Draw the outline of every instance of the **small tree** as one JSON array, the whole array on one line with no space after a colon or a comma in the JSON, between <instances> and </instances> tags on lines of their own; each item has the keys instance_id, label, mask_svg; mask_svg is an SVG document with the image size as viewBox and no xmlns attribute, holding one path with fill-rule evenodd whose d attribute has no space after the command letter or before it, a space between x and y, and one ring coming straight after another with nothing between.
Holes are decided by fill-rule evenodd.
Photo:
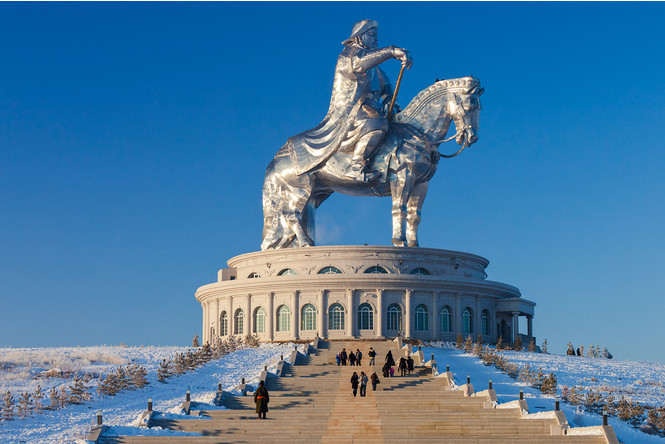
<instances>
[{"instance_id":1,"label":"small tree","mask_svg":"<svg viewBox=\"0 0 665 444\"><path fill-rule=\"evenodd\" d=\"M131 383L134 388L142 388L149 384L147 380L147 372L144 367L135 363L131 369Z\"/></svg>"},{"instance_id":2,"label":"small tree","mask_svg":"<svg viewBox=\"0 0 665 444\"><path fill-rule=\"evenodd\" d=\"M503 340L502 336L499 336L499 337L496 344L496 349L498 350L502 350L503 346Z\"/></svg>"},{"instance_id":3,"label":"small tree","mask_svg":"<svg viewBox=\"0 0 665 444\"><path fill-rule=\"evenodd\" d=\"M205 343L201 350L201 353L203 362L208 362L212 359L213 355L213 351L211 345L210 347L210 343Z\"/></svg>"},{"instance_id":4,"label":"small tree","mask_svg":"<svg viewBox=\"0 0 665 444\"><path fill-rule=\"evenodd\" d=\"M547 349L548 343L547 344L547 340L545 337L543 344L542 342L541 348L542 352L546 354L548 353Z\"/></svg>"},{"instance_id":5,"label":"small tree","mask_svg":"<svg viewBox=\"0 0 665 444\"><path fill-rule=\"evenodd\" d=\"M101 373L100 376L97 391L100 396L114 396L119 392L119 387L117 377L115 372L110 372L102 379Z\"/></svg>"},{"instance_id":6,"label":"small tree","mask_svg":"<svg viewBox=\"0 0 665 444\"><path fill-rule=\"evenodd\" d=\"M172 375L170 364L166 359L163 359L159 366L158 371L157 377L159 382L165 383L168 378Z\"/></svg>"},{"instance_id":7,"label":"small tree","mask_svg":"<svg viewBox=\"0 0 665 444\"><path fill-rule=\"evenodd\" d=\"M456 339L456 348L458 349L462 349L464 345L464 341L463 337L461 333L459 333Z\"/></svg>"},{"instance_id":8,"label":"small tree","mask_svg":"<svg viewBox=\"0 0 665 444\"><path fill-rule=\"evenodd\" d=\"M127 368L121 365L116 368L115 374L116 380L116 385L117 387L116 392L120 392L130 388L130 377L128 373Z\"/></svg>"},{"instance_id":9,"label":"small tree","mask_svg":"<svg viewBox=\"0 0 665 444\"><path fill-rule=\"evenodd\" d=\"M556 394L557 388L557 379L555 373L550 373L549 377L544 378L542 383L540 387L541 392L548 395L552 395Z\"/></svg>"},{"instance_id":10,"label":"small tree","mask_svg":"<svg viewBox=\"0 0 665 444\"><path fill-rule=\"evenodd\" d=\"M58 407L63 408L69 404L70 404L70 400L65 385L62 385L60 390L59 399L60 405Z\"/></svg>"},{"instance_id":11,"label":"small tree","mask_svg":"<svg viewBox=\"0 0 665 444\"><path fill-rule=\"evenodd\" d=\"M31 398L31 394L28 392L22 392L20 396L18 404L18 414L19 418L23 419L27 417L31 413L32 409L33 402Z\"/></svg>"},{"instance_id":12,"label":"small tree","mask_svg":"<svg viewBox=\"0 0 665 444\"><path fill-rule=\"evenodd\" d=\"M84 378L77 373L76 373L72 379L73 384L69 388L69 399L72 404L79 404L90 399L90 395L88 391L88 387L85 382Z\"/></svg>"},{"instance_id":13,"label":"small tree","mask_svg":"<svg viewBox=\"0 0 665 444\"><path fill-rule=\"evenodd\" d=\"M517 351L522 351L523 349L521 338L518 334L517 337L514 343L514 349Z\"/></svg>"},{"instance_id":14,"label":"small tree","mask_svg":"<svg viewBox=\"0 0 665 444\"><path fill-rule=\"evenodd\" d=\"M52 410L56 410L61 407L60 406L60 392L55 388L57 387L52 387L49 393L50 406L48 407Z\"/></svg>"},{"instance_id":15,"label":"small tree","mask_svg":"<svg viewBox=\"0 0 665 444\"><path fill-rule=\"evenodd\" d=\"M534 337L533 339L532 337L529 343L528 348L527 348L529 352L535 352L536 348Z\"/></svg>"},{"instance_id":16,"label":"small tree","mask_svg":"<svg viewBox=\"0 0 665 444\"><path fill-rule=\"evenodd\" d=\"M32 395L32 397L34 404L34 409L36 413L40 413L43 408L41 401L44 397L44 394L42 390L40 385L38 384L37 388L35 390Z\"/></svg>"},{"instance_id":17,"label":"small tree","mask_svg":"<svg viewBox=\"0 0 665 444\"><path fill-rule=\"evenodd\" d=\"M575 356L575 350L573 344L570 342L569 341L566 354L570 356Z\"/></svg>"},{"instance_id":18,"label":"small tree","mask_svg":"<svg viewBox=\"0 0 665 444\"><path fill-rule=\"evenodd\" d=\"M192 347L193 347L197 348L201 346L200 345L199 338L197 334L194 334L193 340L192 343Z\"/></svg>"},{"instance_id":19,"label":"small tree","mask_svg":"<svg viewBox=\"0 0 665 444\"><path fill-rule=\"evenodd\" d=\"M7 391L3 397L2 414L2 421L12 421L15 413L14 411L15 407L15 400L12 395L10 391Z\"/></svg>"},{"instance_id":20,"label":"small tree","mask_svg":"<svg viewBox=\"0 0 665 444\"><path fill-rule=\"evenodd\" d=\"M471 337L471 335L468 335L465 342L464 343L464 350L466 353L470 353L472 351L473 347L473 341Z\"/></svg>"}]
</instances>

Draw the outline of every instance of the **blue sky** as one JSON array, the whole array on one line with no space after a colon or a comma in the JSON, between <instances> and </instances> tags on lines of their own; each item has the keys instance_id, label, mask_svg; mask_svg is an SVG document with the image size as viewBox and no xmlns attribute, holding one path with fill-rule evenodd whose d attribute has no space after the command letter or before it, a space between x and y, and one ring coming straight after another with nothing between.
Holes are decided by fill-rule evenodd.
<instances>
[{"instance_id":1,"label":"blue sky","mask_svg":"<svg viewBox=\"0 0 665 444\"><path fill-rule=\"evenodd\" d=\"M197 287L212 282L229 257L260 249L262 220L261 187L265 167L287 137L316 125L327 111L336 57L355 20L371 18L380 22L379 45L398 45L411 50L415 65L405 73L398 100L403 105L435 79L473 75L485 86L478 143L456 158L442 161L431 183L420 229L421 246L471 252L489 258L488 278L519 287L524 297L537 302L534 330L540 344L546 337L552 351L562 352L567 342L605 345L619 358L665 362L662 344L665 227L665 152L665 71L662 3L371 3L0 3L0 230L0 346L127 344L186 344L200 328L201 310L193 295ZM319 244L390 244L390 199L334 196L318 212ZM400 63L389 60L383 67L395 80Z\"/></svg>"}]
</instances>

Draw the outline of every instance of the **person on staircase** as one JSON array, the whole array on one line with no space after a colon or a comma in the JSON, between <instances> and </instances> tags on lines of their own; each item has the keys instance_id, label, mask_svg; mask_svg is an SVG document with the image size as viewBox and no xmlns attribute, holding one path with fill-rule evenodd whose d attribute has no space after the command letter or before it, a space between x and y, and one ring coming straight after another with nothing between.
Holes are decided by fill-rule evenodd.
<instances>
[{"instance_id":1,"label":"person on staircase","mask_svg":"<svg viewBox=\"0 0 665 444\"><path fill-rule=\"evenodd\" d=\"M370 347L370 349L368 353L369 359L370 357L369 364L370 366L374 366L375 365L375 361L376 353L372 347Z\"/></svg>"},{"instance_id":2,"label":"person on staircase","mask_svg":"<svg viewBox=\"0 0 665 444\"><path fill-rule=\"evenodd\" d=\"M353 351L351 350L348 355L350 366L355 366L356 364L356 357Z\"/></svg>"},{"instance_id":3,"label":"person on staircase","mask_svg":"<svg viewBox=\"0 0 665 444\"><path fill-rule=\"evenodd\" d=\"M386 364L389 368L389 373L392 377L392 372L390 371L395 364L395 361L390 350L389 350L386 356L385 363L386 361Z\"/></svg>"},{"instance_id":4,"label":"person on staircase","mask_svg":"<svg viewBox=\"0 0 665 444\"><path fill-rule=\"evenodd\" d=\"M365 398L366 394L366 393L368 378L364 371L361 371L360 380L360 396Z\"/></svg>"},{"instance_id":5,"label":"person on staircase","mask_svg":"<svg viewBox=\"0 0 665 444\"><path fill-rule=\"evenodd\" d=\"M345 349L346 348L343 348L340 354L341 364L342 366L346 366L347 357L347 353Z\"/></svg>"},{"instance_id":6,"label":"person on staircase","mask_svg":"<svg viewBox=\"0 0 665 444\"><path fill-rule=\"evenodd\" d=\"M410 354L407 358L407 362L408 372L409 376L414 370L414 361Z\"/></svg>"},{"instance_id":7,"label":"person on staircase","mask_svg":"<svg viewBox=\"0 0 665 444\"><path fill-rule=\"evenodd\" d=\"M337 353L336 358L337 367L338 366L340 366L341 362L340 353Z\"/></svg>"},{"instance_id":8,"label":"person on staircase","mask_svg":"<svg viewBox=\"0 0 665 444\"><path fill-rule=\"evenodd\" d=\"M358 348L356 351L355 357L356 355L356 364L357 366L361 366L362 353Z\"/></svg>"},{"instance_id":9,"label":"person on staircase","mask_svg":"<svg viewBox=\"0 0 665 444\"><path fill-rule=\"evenodd\" d=\"M258 415L258 419L266 419L266 412L268 411L269 395L268 391L265 387L264 381L261 380L257 389L254 394L254 401L256 405L256 412Z\"/></svg>"},{"instance_id":10,"label":"person on staircase","mask_svg":"<svg viewBox=\"0 0 665 444\"><path fill-rule=\"evenodd\" d=\"M386 362L382 368L382 373L385 378L388 378L390 375L390 369L391 369L390 365Z\"/></svg>"},{"instance_id":11,"label":"person on staircase","mask_svg":"<svg viewBox=\"0 0 665 444\"><path fill-rule=\"evenodd\" d=\"M373 372L371 376L370 375L370 379L373 389L373 391L376 391L376 387L380 382L380 381L376 373L377 372Z\"/></svg>"},{"instance_id":12,"label":"person on staircase","mask_svg":"<svg viewBox=\"0 0 665 444\"><path fill-rule=\"evenodd\" d=\"M354 372L350 380L353 392L353 396L356 397L359 381L358 373Z\"/></svg>"},{"instance_id":13,"label":"person on staircase","mask_svg":"<svg viewBox=\"0 0 665 444\"><path fill-rule=\"evenodd\" d=\"M398 370L400 371L400 375L403 376L405 376L407 372L408 368L407 366L406 359L403 357L401 357L399 361Z\"/></svg>"}]
</instances>

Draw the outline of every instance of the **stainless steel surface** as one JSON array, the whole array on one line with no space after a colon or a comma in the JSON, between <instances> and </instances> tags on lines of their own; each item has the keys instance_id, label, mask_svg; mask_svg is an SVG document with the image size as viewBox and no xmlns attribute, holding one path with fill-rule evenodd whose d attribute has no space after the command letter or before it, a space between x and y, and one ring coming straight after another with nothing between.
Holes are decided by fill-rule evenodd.
<instances>
[{"instance_id":1,"label":"stainless steel surface","mask_svg":"<svg viewBox=\"0 0 665 444\"><path fill-rule=\"evenodd\" d=\"M479 97L483 91L477 78L469 77L439 81L419 93L403 111L397 112L389 122L386 116L394 89L379 64L392 58L400 60L407 69L412 63L409 52L398 47L377 48L377 22L364 20L355 24L336 65L331 101L327 115L318 126L290 138L267 167L263 188L264 221L262 250L277 248L313 246L315 237L314 211L334 192L360 196L392 196L393 246L418 246L417 231L428 182L435 172L440 155L438 149L453 121L457 130L455 141L464 148L478 140L478 115L481 108Z\"/></svg>"}]
</instances>

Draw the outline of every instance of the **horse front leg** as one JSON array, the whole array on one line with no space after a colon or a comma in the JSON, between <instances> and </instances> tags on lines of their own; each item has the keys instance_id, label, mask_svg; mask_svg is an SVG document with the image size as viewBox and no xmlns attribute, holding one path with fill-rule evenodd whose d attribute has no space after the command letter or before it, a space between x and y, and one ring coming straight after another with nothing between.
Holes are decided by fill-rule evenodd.
<instances>
[{"instance_id":1,"label":"horse front leg","mask_svg":"<svg viewBox=\"0 0 665 444\"><path fill-rule=\"evenodd\" d=\"M407 203L406 235L406 240L409 247L419 247L418 236L418 228L421 218L421 212L424 200L426 196L428 188L428 182L416 184Z\"/></svg>"},{"instance_id":2,"label":"horse front leg","mask_svg":"<svg viewBox=\"0 0 665 444\"><path fill-rule=\"evenodd\" d=\"M393 227L392 242L394 246L405 246L406 238L406 226L407 202L413 185L413 181L407 173L406 169L402 169L396 176L396 180L391 181L392 211L392 219Z\"/></svg>"}]
</instances>

